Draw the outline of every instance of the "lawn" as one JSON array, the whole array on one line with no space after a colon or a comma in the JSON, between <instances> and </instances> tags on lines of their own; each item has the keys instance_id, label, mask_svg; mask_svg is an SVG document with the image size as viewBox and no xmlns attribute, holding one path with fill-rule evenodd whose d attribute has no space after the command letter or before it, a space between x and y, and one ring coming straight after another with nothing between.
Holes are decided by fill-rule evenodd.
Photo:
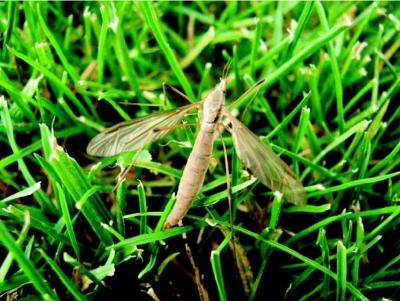
<instances>
[{"instance_id":1,"label":"lawn","mask_svg":"<svg viewBox=\"0 0 400 301\"><path fill-rule=\"evenodd\" d=\"M400 97L400 5L396 2L159 2L0 2L0 300L267 300L313 300L400 300ZM165 111L188 105L188 100L201 101L223 79L227 79L226 107L256 135L268 150L243 162L241 147L237 146L226 118L221 120L204 183L180 226L164 229L163 225L174 203L182 173L199 131L198 109L188 112L158 136L159 128L153 127L146 141L134 150L102 157L87 153L87 145L96 135L115 124L137 118L147 121L166 115ZM262 166L260 170L278 181L284 182L285 173L276 174L260 162L281 162L273 155L267 155L270 147L287 164L289 172L305 189L296 192L287 184L271 191L251 166ZM306 203L292 202L284 191L306 195Z\"/></svg>"}]
</instances>

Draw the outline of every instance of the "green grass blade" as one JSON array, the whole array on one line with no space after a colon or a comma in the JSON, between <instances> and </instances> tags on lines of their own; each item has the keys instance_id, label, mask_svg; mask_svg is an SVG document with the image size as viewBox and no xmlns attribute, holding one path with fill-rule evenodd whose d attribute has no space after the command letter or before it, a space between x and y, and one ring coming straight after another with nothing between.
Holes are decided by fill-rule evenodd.
<instances>
[{"instance_id":1,"label":"green grass blade","mask_svg":"<svg viewBox=\"0 0 400 301\"><path fill-rule=\"evenodd\" d=\"M231 235L227 235L222 242L218 247L217 249L212 251L211 254L211 264L213 272L214 278L216 282L218 292L219 300L223 301L227 300L225 286L224 281L223 272L221 264L221 260L220 256L222 251L226 246L229 242L231 238Z\"/></svg>"},{"instance_id":2,"label":"green grass blade","mask_svg":"<svg viewBox=\"0 0 400 301\"><path fill-rule=\"evenodd\" d=\"M77 300L81 301L88 300L78 289L75 285L56 263L44 252L44 250L39 249L39 251L41 255L50 266L64 285L65 287L72 296Z\"/></svg>"},{"instance_id":3,"label":"green grass blade","mask_svg":"<svg viewBox=\"0 0 400 301\"><path fill-rule=\"evenodd\" d=\"M336 280L337 285L337 289L336 293L337 295L336 300L346 301L346 293L347 265L347 260L346 249L342 242L342 241L339 240L337 246L337 282Z\"/></svg>"},{"instance_id":4,"label":"green grass blade","mask_svg":"<svg viewBox=\"0 0 400 301\"><path fill-rule=\"evenodd\" d=\"M140 2L140 7L145 17L147 24L151 29L153 34L159 45L165 57L186 94L192 99L195 97L192 89L190 84L186 78L181 67L180 66L165 36L160 22L157 16L153 3L149 2Z\"/></svg>"},{"instance_id":5,"label":"green grass blade","mask_svg":"<svg viewBox=\"0 0 400 301\"><path fill-rule=\"evenodd\" d=\"M40 293L43 300L59 300L54 294L52 290L44 280L43 276L39 272L35 266L26 258L9 232L3 221L0 220L0 239L5 247L11 252L14 258L18 263L23 270L26 276L31 280L32 284L36 289Z\"/></svg>"},{"instance_id":6,"label":"green grass blade","mask_svg":"<svg viewBox=\"0 0 400 301\"><path fill-rule=\"evenodd\" d=\"M56 190L58 197L59 204L65 224L67 230L67 234L71 243L73 249L76 257L80 260L80 251L73 227L73 222L72 222L66 199L65 194L62 188L58 182L56 184Z\"/></svg>"}]
</instances>

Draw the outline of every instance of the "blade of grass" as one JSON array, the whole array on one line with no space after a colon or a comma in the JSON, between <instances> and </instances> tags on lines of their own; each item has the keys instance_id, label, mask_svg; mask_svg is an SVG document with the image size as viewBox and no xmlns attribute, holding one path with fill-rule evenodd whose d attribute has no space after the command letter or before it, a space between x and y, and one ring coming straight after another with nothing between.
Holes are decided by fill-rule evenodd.
<instances>
[{"instance_id":1,"label":"blade of grass","mask_svg":"<svg viewBox=\"0 0 400 301\"><path fill-rule=\"evenodd\" d=\"M37 14L39 21L39 23L43 31L50 42L53 48L57 54L63 66L72 80L76 88L80 93L87 107L90 111L93 116L98 120L99 118L96 111L89 98L85 94L79 82L79 76L66 57L63 50L47 26L39 8L38 3L36 7L37 9Z\"/></svg>"},{"instance_id":2,"label":"blade of grass","mask_svg":"<svg viewBox=\"0 0 400 301\"><path fill-rule=\"evenodd\" d=\"M260 237L259 234L253 232L248 230L241 227L235 226L235 230L248 236L261 241L261 242L290 255L296 258L310 266L318 270L334 279L336 281L338 281L338 276L330 270L325 267L321 265L317 262L288 247L284 245L277 242ZM361 300L368 301L366 300L370 300L360 292L360 290L353 286L351 283L347 282L346 285L347 289L355 296Z\"/></svg>"},{"instance_id":3,"label":"blade of grass","mask_svg":"<svg viewBox=\"0 0 400 301\"><path fill-rule=\"evenodd\" d=\"M19 147L16 142L14 132L12 120L9 112L8 105L4 97L0 95L0 103L1 109L0 114L3 125L5 126L9 144L14 154L19 152ZM55 208L54 206L46 194L40 189L35 192L35 196L39 203L42 208L47 211L54 212ZM17 160L19 168L26 181L29 186L35 186L36 182L24 161L22 158L18 158Z\"/></svg>"},{"instance_id":4,"label":"blade of grass","mask_svg":"<svg viewBox=\"0 0 400 301\"><path fill-rule=\"evenodd\" d=\"M142 215L141 214L140 223L140 234L145 234L146 232L147 220L146 215L147 209L146 196L143 184L140 180L139 183L137 187L138 191L139 210Z\"/></svg>"},{"instance_id":5,"label":"blade of grass","mask_svg":"<svg viewBox=\"0 0 400 301\"><path fill-rule=\"evenodd\" d=\"M347 261L346 248L340 239L337 244L337 277L336 284L337 282L336 299L337 300L345 301L346 299L346 293L347 285L346 281L347 277Z\"/></svg>"},{"instance_id":6,"label":"blade of grass","mask_svg":"<svg viewBox=\"0 0 400 301\"><path fill-rule=\"evenodd\" d=\"M339 131L342 133L344 130L344 123L345 125L343 106L343 88L341 80L341 77L337 60L334 51L333 44L330 40L326 45L329 54L332 71L333 78L335 83L336 101L337 121L338 119ZM315 6L321 22L322 29L326 32L330 31L329 30L328 20L327 20L324 9L320 1L317 1Z\"/></svg>"},{"instance_id":7,"label":"blade of grass","mask_svg":"<svg viewBox=\"0 0 400 301\"><path fill-rule=\"evenodd\" d=\"M147 24L150 28L165 57L178 80L186 94L192 99L195 97L192 89L190 84L186 78L173 52L168 43L163 31L160 20L158 18L154 6L153 2L141 2L140 7L145 17Z\"/></svg>"},{"instance_id":8,"label":"blade of grass","mask_svg":"<svg viewBox=\"0 0 400 301\"><path fill-rule=\"evenodd\" d=\"M116 57L126 77L131 88L136 94L140 101L143 101L143 96L140 89L138 81L138 76L133 65L129 56L128 49L123 32L121 28L119 20L120 18L117 13L114 3L110 2L105 2L107 3L103 3L104 7L101 11L108 15L108 19L103 16L103 22L105 21L104 19L109 20L108 26L111 28L110 35L114 35L113 43L112 45L116 53Z\"/></svg>"},{"instance_id":9,"label":"blade of grass","mask_svg":"<svg viewBox=\"0 0 400 301\"><path fill-rule=\"evenodd\" d=\"M44 250L40 249L38 250L41 255L50 266L64 285L68 292L77 300L81 301L88 300L78 289L75 285L56 263L46 254Z\"/></svg>"},{"instance_id":10,"label":"blade of grass","mask_svg":"<svg viewBox=\"0 0 400 301\"><path fill-rule=\"evenodd\" d=\"M226 297L226 292L224 282L223 272L221 264L221 259L220 257L221 253L226 246L229 242L231 238L231 233L229 233L224 239L221 243L216 250L211 251L211 264L213 272L214 278L216 282L218 292L219 300L223 301L227 300Z\"/></svg>"},{"instance_id":11,"label":"blade of grass","mask_svg":"<svg viewBox=\"0 0 400 301\"><path fill-rule=\"evenodd\" d=\"M71 243L73 249L76 257L80 260L80 251L73 227L73 225L67 203L64 191L58 182L56 182L55 188L56 194L58 197L59 206L60 206L64 222L67 230L67 234Z\"/></svg>"},{"instance_id":12,"label":"blade of grass","mask_svg":"<svg viewBox=\"0 0 400 301\"><path fill-rule=\"evenodd\" d=\"M80 204L80 209L99 238L106 246L113 242L109 233L104 231L101 225L107 223L109 219L109 214L105 208L98 195L93 191L93 195L88 195L86 194L91 188L87 178L76 161L66 154L62 148L56 144L56 142L53 137L53 141L50 141L52 149L52 153L50 157L50 163L58 175L69 194L70 194L77 204ZM91 201L85 201L89 199Z\"/></svg>"},{"instance_id":13,"label":"blade of grass","mask_svg":"<svg viewBox=\"0 0 400 301\"><path fill-rule=\"evenodd\" d=\"M4 223L0 219L0 239L5 247L11 252L14 258L24 272L25 275L31 280L32 284L35 288L41 295L44 300L59 300L54 294L52 290L49 286L44 280L44 278L37 269L28 258L26 258L22 251L12 237Z\"/></svg>"},{"instance_id":14,"label":"blade of grass","mask_svg":"<svg viewBox=\"0 0 400 301\"><path fill-rule=\"evenodd\" d=\"M255 76L255 63L261 38L262 32L262 24L258 18L257 17L254 21L256 27L255 30L255 34L252 43L251 51L250 56L250 75L253 79Z\"/></svg>"},{"instance_id":15,"label":"blade of grass","mask_svg":"<svg viewBox=\"0 0 400 301\"><path fill-rule=\"evenodd\" d=\"M0 269L0 283L4 283L5 279L6 281L6 276L12 266L14 259L12 255L12 252L9 252L2 262ZM30 228L30 217L29 212L25 214L24 222L23 226L21 230L18 238L16 242L16 244L20 249L26 239L28 232Z\"/></svg>"}]
</instances>

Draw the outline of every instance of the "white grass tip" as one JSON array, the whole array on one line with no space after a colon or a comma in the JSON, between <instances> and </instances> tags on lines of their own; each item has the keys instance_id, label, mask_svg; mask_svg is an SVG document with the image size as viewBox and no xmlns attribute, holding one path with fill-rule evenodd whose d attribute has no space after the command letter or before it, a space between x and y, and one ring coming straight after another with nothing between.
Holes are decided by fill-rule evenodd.
<instances>
[{"instance_id":1,"label":"white grass tip","mask_svg":"<svg viewBox=\"0 0 400 301\"><path fill-rule=\"evenodd\" d=\"M379 107L377 103L373 103L372 105L372 109L375 114L379 109Z\"/></svg>"},{"instance_id":2,"label":"white grass tip","mask_svg":"<svg viewBox=\"0 0 400 301\"><path fill-rule=\"evenodd\" d=\"M7 102L2 94L0 97L0 105L5 108L7 107Z\"/></svg>"},{"instance_id":3,"label":"white grass tip","mask_svg":"<svg viewBox=\"0 0 400 301\"><path fill-rule=\"evenodd\" d=\"M259 50L263 53L267 52L268 48L267 45L263 39L260 39L259 44Z\"/></svg>"},{"instance_id":4,"label":"white grass tip","mask_svg":"<svg viewBox=\"0 0 400 301\"><path fill-rule=\"evenodd\" d=\"M129 58L133 59L138 57L139 56L139 52L136 48L132 48L134 49L130 50L128 54Z\"/></svg>"},{"instance_id":5,"label":"white grass tip","mask_svg":"<svg viewBox=\"0 0 400 301\"><path fill-rule=\"evenodd\" d=\"M346 15L344 19L344 23L343 23L344 25L349 27L352 26L353 22L352 17L347 15Z\"/></svg>"},{"instance_id":6,"label":"white grass tip","mask_svg":"<svg viewBox=\"0 0 400 301\"><path fill-rule=\"evenodd\" d=\"M108 23L108 27L114 32L116 32L118 27L119 22L119 18L115 15L114 14L114 19Z\"/></svg>"},{"instance_id":7,"label":"white grass tip","mask_svg":"<svg viewBox=\"0 0 400 301\"><path fill-rule=\"evenodd\" d=\"M42 48L48 46L48 43L46 42L36 42L35 44L35 48Z\"/></svg>"},{"instance_id":8,"label":"white grass tip","mask_svg":"<svg viewBox=\"0 0 400 301\"><path fill-rule=\"evenodd\" d=\"M279 200L277 201L282 201L283 195L283 193L279 191L274 191L273 193L276 198Z\"/></svg>"},{"instance_id":9,"label":"white grass tip","mask_svg":"<svg viewBox=\"0 0 400 301\"><path fill-rule=\"evenodd\" d=\"M367 71L364 67L359 70L359 74L364 77L365 76L369 73Z\"/></svg>"},{"instance_id":10,"label":"white grass tip","mask_svg":"<svg viewBox=\"0 0 400 301\"><path fill-rule=\"evenodd\" d=\"M155 100L157 98L155 93L148 91L143 91L143 95L145 99L150 100Z\"/></svg>"},{"instance_id":11,"label":"white grass tip","mask_svg":"<svg viewBox=\"0 0 400 301\"><path fill-rule=\"evenodd\" d=\"M96 162L98 163L93 164L90 169L91 171L97 169L101 164L101 162Z\"/></svg>"},{"instance_id":12,"label":"white grass tip","mask_svg":"<svg viewBox=\"0 0 400 301\"><path fill-rule=\"evenodd\" d=\"M216 33L215 28L214 26L211 26L208 31L207 34L208 36L214 38Z\"/></svg>"},{"instance_id":13,"label":"white grass tip","mask_svg":"<svg viewBox=\"0 0 400 301\"><path fill-rule=\"evenodd\" d=\"M291 43L294 39L294 36L296 29L298 25L297 21L295 19L291 19L289 27L287 29L288 34L289 32L289 37Z\"/></svg>"},{"instance_id":14,"label":"white grass tip","mask_svg":"<svg viewBox=\"0 0 400 301\"><path fill-rule=\"evenodd\" d=\"M360 127L361 127L360 130L363 131L368 127L371 122L371 120L363 120Z\"/></svg>"},{"instance_id":15,"label":"white grass tip","mask_svg":"<svg viewBox=\"0 0 400 301\"><path fill-rule=\"evenodd\" d=\"M212 220L210 218L206 218L205 221L207 224L213 227L214 227L218 224L216 223Z\"/></svg>"},{"instance_id":16,"label":"white grass tip","mask_svg":"<svg viewBox=\"0 0 400 301\"><path fill-rule=\"evenodd\" d=\"M363 57L363 62L368 63L372 61L370 60L372 60L370 55L368 54Z\"/></svg>"},{"instance_id":17,"label":"white grass tip","mask_svg":"<svg viewBox=\"0 0 400 301\"><path fill-rule=\"evenodd\" d=\"M84 17L90 17L91 15L91 13L89 9L89 6L85 6L83 14Z\"/></svg>"},{"instance_id":18,"label":"white grass tip","mask_svg":"<svg viewBox=\"0 0 400 301\"><path fill-rule=\"evenodd\" d=\"M357 41L352 48L352 50L351 54L352 58L359 60L361 59L361 54L363 50L368 44L367 42L363 42Z\"/></svg>"}]
</instances>

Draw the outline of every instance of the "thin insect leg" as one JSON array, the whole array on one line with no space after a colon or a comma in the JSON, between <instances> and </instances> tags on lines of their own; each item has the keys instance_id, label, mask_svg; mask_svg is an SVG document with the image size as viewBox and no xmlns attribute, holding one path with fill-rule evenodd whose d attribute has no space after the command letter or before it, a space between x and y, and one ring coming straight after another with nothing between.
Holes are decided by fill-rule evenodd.
<instances>
[{"instance_id":1,"label":"thin insect leg","mask_svg":"<svg viewBox=\"0 0 400 301\"><path fill-rule=\"evenodd\" d=\"M127 102L129 103L123 102L116 102L116 103L125 105L129 106L133 106L138 105L136 106L153 107L165 107L166 105L166 97L164 88L163 86L164 94L164 99L161 101L164 101L160 104L155 104L149 103L151 104L141 103L137 103Z\"/></svg>"},{"instance_id":2,"label":"thin insect leg","mask_svg":"<svg viewBox=\"0 0 400 301\"><path fill-rule=\"evenodd\" d=\"M148 136L145 140L145 142L135 155L128 167L126 168L120 176L118 176L119 179L116 185L113 189L112 191L116 191L115 190L120 184L135 163L137 157L143 149L145 145L149 142L150 142L151 132L150 133L149 131ZM169 131L180 127L193 126L198 125L198 123L188 123L184 124L180 124L169 127L166 127L158 129L154 129L153 131Z\"/></svg>"},{"instance_id":3,"label":"thin insect leg","mask_svg":"<svg viewBox=\"0 0 400 301\"><path fill-rule=\"evenodd\" d=\"M186 253L193 269L194 273L194 280L196 284L198 290L199 296L202 301L210 300L209 297L208 292L205 288L201 282L201 277L199 269L195 262L192 251L191 250L189 246L186 233L182 233L182 235L184 242ZM180 221L178 226L182 226L182 221Z\"/></svg>"},{"instance_id":4,"label":"thin insect leg","mask_svg":"<svg viewBox=\"0 0 400 301\"><path fill-rule=\"evenodd\" d=\"M257 89L257 90L253 95L249 102L246 105L241 116L241 120L243 120L245 115L251 104L253 102L257 95L259 91L259 89Z\"/></svg>"},{"instance_id":5,"label":"thin insect leg","mask_svg":"<svg viewBox=\"0 0 400 301\"><path fill-rule=\"evenodd\" d=\"M236 267L239 274L242 282L243 288L247 296L250 294L252 287L253 282L254 284L253 278L253 274L251 270L251 264L246 255L245 251L236 237L231 235L232 233L230 232L224 227L217 225L218 229L221 231L224 236L230 236L230 241L229 245L231 249L234 254Z\"/></svg>"},{"instance_id":6,"label":"thin insect leg","mask_svg":"<svg viewBox=\"0 0 400 301\"><path fill-rule=\"evenodd\" d=\"M166 127L158 129L154 129L153 131L170 131L175 129L178 128L189 126L198 126L201 124L197 122L192 122L194 123L187 123L179 124L168 127Z\"/></svg>"},{"instance_id":7,"label":"thin insect leg","mask_svg":"<svg viewBox=\"0 0 400 301\"><path fill-rule=\"evenodd\" d=\"M248 95L253 92L254 89L261 86L265 81L265 79L263 79L257 82L243 93L241 96L228 106L229 109L238 103L244 98Z\"/></svg>"},{"instance_id":8,"label":"thin insect leg","mask_svg":"<svg viewBox=\"0 0 400 301\"><path fill-rule=\"evenodd\" d=\"M226 176L227 194L229 210L230 225L230 229L232 234L233 242L233 252L236 259L235 244L234 236L233 219L232 196L231 194L230 175L228 157L226 148L224 140L221 134L220 136L221 141L223 148L224 156L224 160Z\"/></svg>"},{"instance_id":9,"label":"thin insect leg","mask_svg":"<svg viewBox=\"0 0 400 301\"><path fill-rule=\"evenodd\" d=\"M231 112L226 109L228 108L224 107L223 107L221 111L221 114L225 116L226 117L228 117L228 124L229 124L233 123L229 120L234 117L233 116ZM228 125L224 123L222 123L222 124L226 130L227 130L231 133L232 133L232 129L228 127Z\"/></svg>"},{"instance_id":10,"label":"thin insect leg","mask_svg":"<svg viewBox=\"0 0 400 301\"><path fill-rule=\"evenodd\" d=\"M163 107L165 106L165 100L163 100L164 103L160 104L154 104L138 103L134 103L128 102L130 103L122 102L117 102L115 103L120 104L128 106L136 106L153 107Z\"/></svg>"},{"instance_id":11,"label":"thin insect leg","mask_svg":"<svg viewBox=\"0 0 400 301\"><path fill-rule=\"evenodd\" d=\"M166 83L163 83L163 87L164 95L165 99L167 99L166 94L166 89L169 89L174 93L178 95L184 99L191 103L195 103L196 102L187 96L182 92Z\"/></svg>"},{"instance_id":12,"label":"thin insect leg","mask_svg":"<svg viewBox=\"0 0 400 301\"><path fill-rule=\"evenodd\" d=\"M112 191L113 192L117 189L132 167L136 162L136 160L138 156L141 152L146 144L149 142L151 135L150 131L148 135L148 137L144 140L146 141L140 148L134 156L131 162L127 168L118 176L118 180Z\"/></svg>"},{"instance_id":13,"label":"thin insect leg","mask_svg":"<svg viewBox=\"0 0 400 301\"><path fill-rule=\"evenodd\" d=\"M163 83L162 85L163 89L163 93L164 103L166 103L167 99L166 84L167 83Z\"/></svg>"},{"instance_id":14,"label":"thin insect leg","mask_svg":"<svg viewBox=\"0 0 400 301\"><path fill-rule=\"evenodd\" d=\"M221 135L223 132L227 127L229 123L230 123L228 119L221 120L218 124L214 133L214 139L218 139L216 138L221 137Z\"/></svg>"}]
</instances>

